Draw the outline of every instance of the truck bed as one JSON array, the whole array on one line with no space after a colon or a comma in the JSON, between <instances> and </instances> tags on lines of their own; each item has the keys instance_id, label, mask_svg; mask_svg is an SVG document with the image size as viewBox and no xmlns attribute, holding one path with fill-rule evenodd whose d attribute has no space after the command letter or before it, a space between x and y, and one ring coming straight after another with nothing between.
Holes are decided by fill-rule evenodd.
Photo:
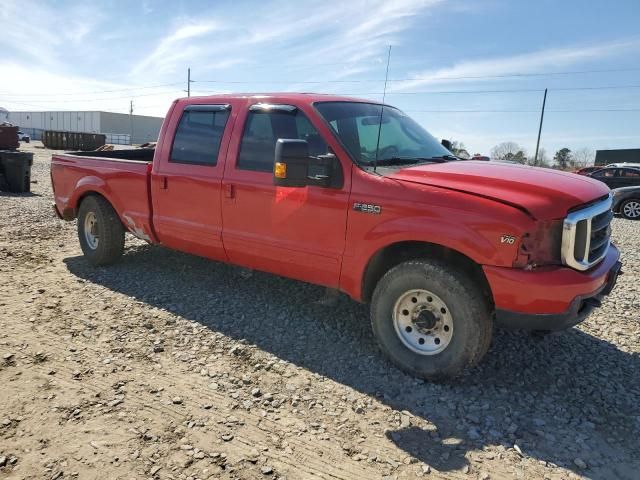
<instances>
[{"instance_id":1,"label":"truck bed","mask_svg":"<svg viewBox=\"0 0 640 480\"><path fill-rule=\"evenodd\" d=\"M85 195L95 191L106 198L118 213L123 224L131 233L148 241L155 241L151 225L150 192L150 171L154 151L150 149L127 150L84 152L75 152L52 155L51 166L52 184L54 188L55 206L59 215L66 219L76 218L80 202Z\"/></svg>"},{"instance_id":2,"label":"truck bed","mask_svg":"<svg viewBox=\"0 0 640 480\"><path fill-rule=\"evenodd\" d=\"M89 151L67 152L63 155L89 157L97 159L102 159L111 160L115 159L120 160L125 160L150 163L152 162L155 150L147 148L140 148L136 149L126 149L106 151Z\"/></svg>"}]
</instances>

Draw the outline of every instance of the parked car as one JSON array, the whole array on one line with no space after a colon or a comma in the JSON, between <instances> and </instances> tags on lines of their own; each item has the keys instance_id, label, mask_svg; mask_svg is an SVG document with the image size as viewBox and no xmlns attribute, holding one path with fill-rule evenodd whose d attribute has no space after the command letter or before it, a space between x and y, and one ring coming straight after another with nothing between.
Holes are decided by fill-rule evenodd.
<instances>
[{"instance_id":1,"label":"parked car","mask_svg":"<svg viewBox=\"0 0 640 480\"><path fill-rule=\"evenodd\" d=\"M631 187L625 187L614 189L612 192L613 200L613 204L612 208L614 212L620 214L627 219L640 220L640 186L633 186Z\"/></svg>"},{"instance_id":2,"label":"parked car","mask_svg":"<svg viewBox=\"0 0 640 480\"><path fill-rule=\"evenodd\" d=\"M640 185L640 168L636 168L628 167L624 168L616 167L605 167L588 174L589 177L602 181L604 183L612 189L629 186Z\"/></svg>"},{"instance_id":3,"label":"parked car","mask_svg":"<svg viewBox=\"0 0 640 480\"><path fill-rule=\"evenodd\" d=\"M537 330L563 330L583 321L613 288L621 266L618 249L610 242L611 198L609 189L600 182L568 173L496 162L460 161L412 119L392 106L337 96L289 93L268 95L228 95L182 98L173 103L162 126L156 148L52 155L51 175L57 215L69 221L76 218L81 249L90 265L113 264L123 253L125 231L152 243L213 259L297 279L341 291L355 300L370 303L372 328L382 350L403 370L426 379L451 378L480 361L490 346L494 320L507 327Z\"/></svg>"},{"instance_id":4,"label":"parked car","mask_svg":"<svg viewBox=\"0 0 640 480\"><path fill-rule=\"evenodd\" d=\"M622 163L617 163L607 164L606 167L625 167L640 168L640 163L626 162ZM601 168L603 167L598 167Z\"/></svg>"},{"instance_id":5,"label":"parked car","mask_svg":"<svg viewBox=\"0 0 640 480\"><path fill-rule=\"evenodd\" d=\"M17 131L18 135L19 141L23 141L26 143L30 143L30 136L21 131Z\"/></svg>"},{"instance_id":6,"label":"parked car","mask_svg":"<svg viewBox=\"0 0 640 480\"><path fill-rule=\"evenodd\" d=\"M584 167L574 171L573 173L575 173L581 175L586 175L593 172L603 168L602 166L591 166L587 167Z\"/></svg>"}]
</instances>

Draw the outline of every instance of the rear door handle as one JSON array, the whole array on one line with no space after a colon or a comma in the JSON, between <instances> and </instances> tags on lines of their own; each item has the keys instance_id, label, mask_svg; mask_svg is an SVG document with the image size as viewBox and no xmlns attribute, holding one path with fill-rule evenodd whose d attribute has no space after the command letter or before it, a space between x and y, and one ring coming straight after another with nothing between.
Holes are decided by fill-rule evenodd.
<instances>
[{"instance_id":1,"label":"rear door handle","mask_svg":"<svg viewBox=\"0 0 640 480\"><path fill-rule=\"evenodd\" d=\"M160 179L160 189L167 189L168 187L168 179L166 176L162 176Z\"/></svg>"},{"instance_id":2,"label":"rear door handle","mask_svg":"<svg viewBox=\"0 0 640 480\"><path fill-rule=\"evenodd\" d=\"M227 198L234 198L235 196L235 189L233 184L227 183L224 187L224 196Z\"/></svg>"}]
</instances>

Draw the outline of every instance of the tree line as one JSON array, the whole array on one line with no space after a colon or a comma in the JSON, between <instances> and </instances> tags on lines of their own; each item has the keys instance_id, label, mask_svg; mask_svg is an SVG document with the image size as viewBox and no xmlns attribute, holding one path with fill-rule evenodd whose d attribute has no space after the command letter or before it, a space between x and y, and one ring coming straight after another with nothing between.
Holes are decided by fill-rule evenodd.
<instances>
[{"instance_id":1,"label":"tree line","mask_svg":"<svg viewBox=\"0 0 640 480\"><path fill-rule=\"evenodd\" d=\"M528 165L566 170L580 168L594 164L595 158L595 152L589 148L581 148L574 151L566 147L558 150L551 159L544 148L539 148L537 160L533 155L529 155L525 149L515 142L503 142L493 147L490 154L491 160L510 161L522 164ZM461 158L468 159L471 157L463 143L458 141L452 141L452 153Z\"/></svg>"}]
</instances>

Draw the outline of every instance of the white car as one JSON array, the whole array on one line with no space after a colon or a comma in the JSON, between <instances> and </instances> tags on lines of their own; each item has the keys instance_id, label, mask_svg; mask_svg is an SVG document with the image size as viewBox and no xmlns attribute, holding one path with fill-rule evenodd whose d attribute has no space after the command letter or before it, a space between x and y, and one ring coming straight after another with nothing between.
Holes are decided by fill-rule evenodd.
<instances>
[{"instance_id":1,"label":"white car","mask_svg":"<svg viewBox=\"0 0 640 480\"><path fill-rule=\"evenodd\" d=\"M26 143L30 143L30 136L21 131L18 131L18 137L19 141L23 141Z\"/></svg>"}]
</instances>

